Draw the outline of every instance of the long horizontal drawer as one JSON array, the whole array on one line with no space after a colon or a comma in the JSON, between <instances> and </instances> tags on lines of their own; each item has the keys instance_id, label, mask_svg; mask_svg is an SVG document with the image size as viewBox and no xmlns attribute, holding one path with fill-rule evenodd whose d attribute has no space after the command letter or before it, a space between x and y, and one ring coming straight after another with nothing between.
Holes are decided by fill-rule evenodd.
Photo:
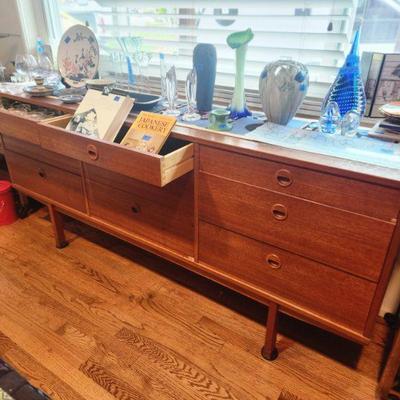
<instances>
[{"instance_id":1,"label":"long horizontal drawer","mask_svg":"<svg viewBox=\"0 0 400 400\"><path fill-rule=\"evenodd\" d=\"M199 202L200 218L211 223L282 248L287 250L342 269L375 281L378 280L394 228L393 224L326 206L252 186L206 174L200 172L199 183Z\"/></svg>"},{"instance_id":2,"label":"long horizontal drawer","mask_svg":"<svg viewBox=\"0 0 400 400\"><path fill-rule=\"evenodd\" d=\"M91 215L158 243L185 255L194 256L194 223L193 200L193 174L185 176L163 188L159 188L93 167L87 167L87 188L89 207Z\"/></svg>"},{"instance_id":3,"label":"long horizontal drawer","mask_svg":"<svg viewBox=\"0 0 400 400\"><path fill-rule=\"evenodd\" d=\"M31 143L38 144L40 143L38 132L38 128L37 121L30 120L24 117L13 114L3 109L0 112L0 132L1 134L17 138Z\"/></svg>"},{"instance_id":4,"label":"long horizontal drawer","mask_svg":"<svg viewBox=\"0 0 400 400\"><path fill-rule=\"evenodd\" d=\"M78 160L45 150L38 145L27 142L14 138L15 137L4 136L4 143L5 149L40 161L51 165L56 167L60 169L66 170L73 173L77 175L81 175L81 164Z\"/></svg>"},{"instance_id":5,"label":"long horizontal drawer","mask_svg":"<svg viewBox=\"0 0 400 400\"><path fill-rule=\"evenodd\" d=\"M166 151L164 155L146 153L127 148L121 145L90 138L64 130L71 116L63 116L39 124L41 146L46 149L84 162L102 168L160 187L164 186L193 170L194 164L194 145L175 139L168 140L165 146Z\"/></svg>"},{"instance_id":6,"label":"long horizontal drawer","mask_svg":"<svg viewBox=\"0 0 400 400\"><path fill-rule=\"evenodd\" d=\"M81 176L72 173L55 167L50 165L10 151L6 151L6 160L11 176L12 182L19 185L24 188L55 201L80 211L86 211Z\"/></svg>"},{"instance_id":7,"label":"long horizontal drawer","mask_svg":"<svg viewBox=\"0 0 400 400\"><path fill-rule=\"evenodd\" d=\"M363 333L376 285L369 281L318 263L291 253L204 222L200 222L199 229L199 262L215 267L231 276L276 296L328 319L342 324L361 333Z\"/></svg>"},{"instance_id":8,"label":"long horizontal drawer","mask_svg":"<svg viewBox=\"0 0 400 400\"><path fill-rule=\"evenodd\" d=\"M397 219L400 208L400 191L391 188L307 169L276 162L211 148L206 146L200 146L200 170L212 174L263 188L288 194L357 213L393 222Z\"/></svg>"}]
</instances>

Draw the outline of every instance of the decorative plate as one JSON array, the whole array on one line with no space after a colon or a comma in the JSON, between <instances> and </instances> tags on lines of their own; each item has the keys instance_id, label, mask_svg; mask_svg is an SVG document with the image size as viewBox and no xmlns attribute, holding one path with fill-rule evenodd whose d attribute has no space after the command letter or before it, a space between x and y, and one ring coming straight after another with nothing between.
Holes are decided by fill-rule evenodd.
<instances>
[{"instance_id":1,"label":"decorative plate","mask_svg":"<svg viewBox=\"0 0 400 400\"><path fill-rule=\"evenodd\" d=\"M102 90L106 87L111 87L115 85L115 80L109 79L90 79L86 81L86 82L88 89L93 89Z\"/></svg>"},{"instance_id":2,"label":"decorative plate","mask_svg":"<svg viewBox=\"0 0 400 400\"><path fill-rule=\"evenodd\" d=\"M93 79L98 71L99 59L99 46L96 38L93 32L87 27L83 25L74 25L64 33L60 41L58 49L57 60L60 73L68 85L75 88L85 86L87 79Z\"/></svg>"},{"instance_id":3,"label":"decorative plate","mask_svg":"<svg viewBox=\"0 0 400 400\"><path fill-rule=\"evenodd\" d=\"M53 86L37 85L31 85L33 86L28 86L23 89L24 91L25 92L34 97L43 97L48 96L53 94L54 88Z\"/></svg>"},{"instance_id":4,"label":"decorative plate","mask_svg":"<svg viewBox=\"0 0 400 400\"><path fill-rule=\"evenodd\" d=\"M386 116L394 118L400 118L400 102L398 101L396 102L392 102L381 106L379 110Z\"/></svg>"},{"instance_id":5,"label":"decorative plate","mask_svg":"<svg viewBox=\"0 0 400 400\"><path fill-rule=\"evenodd\" d=\"M78 102L82 101L83 97L84 96L72 94L67 94L69 95L65 95L59 96L59 98L63 103L70 104L78 103Z\"/></svg>"}]
</instances>

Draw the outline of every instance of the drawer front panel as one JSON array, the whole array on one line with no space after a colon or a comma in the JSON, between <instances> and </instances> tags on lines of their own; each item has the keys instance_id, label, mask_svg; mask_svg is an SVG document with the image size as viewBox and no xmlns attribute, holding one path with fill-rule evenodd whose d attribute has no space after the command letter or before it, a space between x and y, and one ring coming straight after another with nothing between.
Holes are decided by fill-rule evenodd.
<instances>
[{"instance_id":1,"label":"drawer front panel","mask_svg":"<svg viewBox=\"0 0 400 400\"><path fill-rule=\"evenodd\" d=\"M180 146L176 146L171 149L171 152L163 156L156 154L146 153L127 148L117 144L96 140L77 134L67 131L61 127L53 126L49 124L43 123L39 125L40 127L40 138L42 147L50 151L62 154L101 168L108 169L114 172L160 187L167 185L168 183L193 170L193 144L185 144L180 141ZM67 124L69 117L61 119L57 120Z\"/></svg>"},{"instance_id":2,"label":"drawer front panel","mask_svg":"<svg viewBox=\"0 0 400 400\"><path fill-rule=\"evenodd\" d=\"M12 137L4 136L4 145L6 149L18 154L24 155L30 158L38 160L45 163L56 167L60 169L66 170L73 173L77 175L81 175L81 169L79 161L59 154L42 149L39 145L32 144Z\"/></svg>"},{"instance_id":3,"label":"drawer front panel","mask_svg":"<svg viewBox=\"0 0 400 400\"><path fill-rule=\"evenodd\" d=\"M40 143L38 132L38 125L36 121L33 121L23 117L20 117L4 110L0 110L0 133L1 133L7 136L11 136L31 143L38 144Z\"/></svg>"},{"instance_id":4,"label":"drawer front panel","mask_svg":"<svg viewBox=\"0 0 400 400\"><path fill-rule=\"evenodd\" d=\"M6 150L6 160L11 174L12 182L40 195L42 195L60 203L80 211L86 211L81 176L73 174L69 172L12 152Z\"/></svg>"},{"instance_id":5,"label":"drawer front panel","mask_svg":"<svg viewBox=\"0 0 400 400\"><path fill-rule=\"evenodd\" d=\"M296 198L202 173L199 180L200 208L200 218L211 223L282 248L287 250L342 269L370 279L374 281L378 280L394 228L393 224Z\"/></svg>"},{"instance_id":6,"label":"drawer front panel","mask_svg":"<svg viewBox=\"0 0 400 400\"><path fill-rule=\"evenodd\" d=\"M217 268L234 277L299 306L306 308L312 312L363 333L371 302L374 295L376 284L296 255L204 222L200 222L199 231L199 261Z\"/></svg>"},{"instance_id":7,"label":"drawer front panel","mask_svg":"<svg viewBox=\"0 0 400 400\"><path fill-rule=\"evenodd\" d=\"M125 190L121 190L102 183L88 180L87 186L90 214L98 218L105 220L126 230L151 240L185 255L194 256L194 224L193 201L193 185L183 185L178 189L179 180L162 189L150 186L136 181L125 186ZM189 179L185 177L180 179Z\"/></svg>"},{"instance_id":8,"label":"drawer front panel","mask_svg":"<svg viewBox=\"0 0 400 400\"><path fill-rule=\"evenodd\" d=\"M393 222L397 219L400 208L400 192L395 189L301 168L289 165L247 156L203 146L200 147L200 170L208 173L279 192L293 195L342 209Z\"/></svg>"}]
</instances>

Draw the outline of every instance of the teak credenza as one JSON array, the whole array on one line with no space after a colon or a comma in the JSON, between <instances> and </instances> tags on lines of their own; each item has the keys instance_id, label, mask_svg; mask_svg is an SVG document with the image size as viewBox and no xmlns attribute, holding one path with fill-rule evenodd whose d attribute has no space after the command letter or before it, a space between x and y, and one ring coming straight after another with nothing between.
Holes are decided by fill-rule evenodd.
<instances>
[{"instance_id":1,"label":"teak credenza","mask_svg":"<svg viewBox=\"0 0 400 400\"><path fill-rule=\"evenodd\" d=\"M177 125L162 155L151 155L124 148L119 145L90 139L64 130L68 115L39 123L0 110L0 130L3 149L14 187L19 191L48 205L58 248L66 245L63 227L63 215L68 215L118 237L220 283L269 306L265 343L262 352L265 358L271 360L277 356L276 339L278 312L284 312L362 344L369 341L400 244L399 212L400 208L400 174L398 170L248 141L240 138ZM18 100L72 113L73 109L62 105L55 99L37 99L4 95Z\"/></svg>"}]
</instances>

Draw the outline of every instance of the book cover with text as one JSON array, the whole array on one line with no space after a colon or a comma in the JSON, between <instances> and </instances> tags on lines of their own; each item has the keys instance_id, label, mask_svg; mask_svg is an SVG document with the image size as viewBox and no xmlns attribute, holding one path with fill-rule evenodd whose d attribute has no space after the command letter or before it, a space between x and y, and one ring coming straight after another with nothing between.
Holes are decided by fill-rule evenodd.
<instances>
[{"instance_id":1,"label":"book cover with text","mask_svg":"<svg viewBox=\"0 0 400 400\"><path fill-rule=\"evenodd\" d=\"M138 116L130 128L121 142L121 144L127 147L142 151L158 154L171 132L176 122L176 117L161 115L149 112L142 111Z\"/></svg>"}]
</instances>

